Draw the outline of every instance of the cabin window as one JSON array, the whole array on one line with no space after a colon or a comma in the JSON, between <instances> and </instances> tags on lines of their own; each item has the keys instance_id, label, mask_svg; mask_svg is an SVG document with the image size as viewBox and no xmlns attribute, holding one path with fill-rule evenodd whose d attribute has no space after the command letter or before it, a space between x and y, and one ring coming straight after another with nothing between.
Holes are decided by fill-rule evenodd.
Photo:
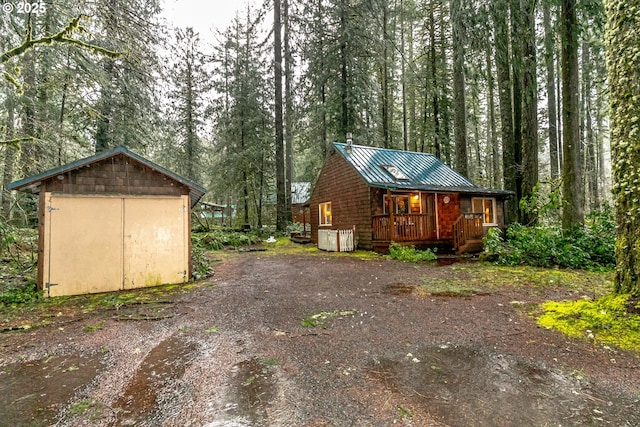
<instances>
[{"instance_id":1,"label":"cabin window","mask_svg":"<svg viewBox=\"0 0 640 427\"><path fill-rule=\"evenodd\" d=\"M472 203L473 213L483 213L483 225L488 226L493 226L497 225L496 214L495 216L496 208L496 203L495 198L473 198Z\"/></svg>"},{"instance_id":2,"label":"cabin window","mask_svg":"<svg viewBox=\"0 0 640 427\"><path fill-rule=\"evenodd\" d=\"M319 226L328 226L332 225L332 219L331 202L319 203Z\"/></svg>"},{"instance_id":3,"label":"cabin window","mask_svg":"<svg viewBox=\"0 0 640 427\"><path fill-rule=\"evenodd\" d=\"M410 196L411 195L395 195L391 197L393 205L391 210L389 203L388 195L384 195L384 214L389 214L392 209L393 211L394 214L398 214L421 213L420 211L421 207L420 202L420 198L418 194Z\"/></svg>"}]
</instances>

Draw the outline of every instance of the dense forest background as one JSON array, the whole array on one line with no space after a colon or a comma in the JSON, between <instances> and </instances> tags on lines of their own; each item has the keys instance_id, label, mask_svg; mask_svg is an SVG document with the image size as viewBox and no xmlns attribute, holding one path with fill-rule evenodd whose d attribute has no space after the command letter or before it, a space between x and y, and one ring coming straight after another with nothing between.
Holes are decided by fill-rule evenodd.
<instances>
[{"instance_id":1,"label":"dense forest background","mask_svg":"<svg viewBox=\"0 0 640 427\"><path fill-rule=\"evenodd\" d=\"M208 188L206 200L237 207L237 224L286 226L291 181L314 182L332 141L344 141L348 132L357 144L433 153L481 186L513 190L517 196L509 211L510 220L530 224L560 214L567 226L581 221L585 212L596 210L610 198L609 114L604 45L604 8L600 0L267 0L263 5L243 7L225 29L217 32L214 44L205 43L194 30L169 28L162 19L160 0L42 0L40 8L0 14L0 52L7 52L29 39L36 40L59 33L80 15L78 27L54 43L43 43L2 61L5 78L0 87L0 173L2 177L2 217L22 221L32 202L28 195L5 192L7 183L116 146L124 146ZM541 207L555 204L559 209L543 211Z\"/></svg>"}]
</instances>

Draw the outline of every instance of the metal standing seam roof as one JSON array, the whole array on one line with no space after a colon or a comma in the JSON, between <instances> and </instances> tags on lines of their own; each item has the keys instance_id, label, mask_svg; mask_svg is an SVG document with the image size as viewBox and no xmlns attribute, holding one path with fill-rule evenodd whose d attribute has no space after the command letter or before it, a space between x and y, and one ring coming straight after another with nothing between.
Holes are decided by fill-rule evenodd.
<instances>
[{"instance_id":1,"label":"metal standing seam roof","mask_svg":"<svg viewBox=\"0 0 640 427\"><path fill-rule=\"evenodd\" d=\"M115 156L121 154L131 158L160 173L169 177L190 189L190 196L191 208L195 205L206 192L204 187L144 158L137 154L123 147L116 147L116 148L93 155L41 173L21 180L10 183L7 187L8 190L19 190L26 187L33 186L39 186L42 181L53 177Z\"/></svg>"},{"instance_id":2,"label":"metal standing seam roof","mask_svg":"<svg viewBox=\"0 0 640 427\"><path fill-rule=\"evenodd\" d=\"M479 187L444 163L432 154L354 145L349 148L347 144L334 142L333 146L356 170L369 186L397 190L420 190L457 192L499 195L508 195L513 194L511 191L487 189ZM395 178L384 166L395 166L407 179Z\"/></svg>"}]
</instances>

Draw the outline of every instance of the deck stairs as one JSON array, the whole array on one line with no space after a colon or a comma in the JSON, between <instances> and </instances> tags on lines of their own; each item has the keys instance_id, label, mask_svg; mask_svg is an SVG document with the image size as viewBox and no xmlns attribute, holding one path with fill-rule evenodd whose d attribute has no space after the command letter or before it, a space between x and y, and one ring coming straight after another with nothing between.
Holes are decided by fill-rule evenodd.
<instances>
[{"instance_id":1,"label":"deck stairs","mask_svg":"<svg viewBox=\"0 0 640 427\"><path fill-rule=\"evenodd\" d=\"M456 254L480 252L483 250L483 241L482 239L484 234L483 225L483 217L481 213L471 213L469 214L462 214L454 223L452 228L453 232L453 246Z\"/></svg>"}]
</instances>

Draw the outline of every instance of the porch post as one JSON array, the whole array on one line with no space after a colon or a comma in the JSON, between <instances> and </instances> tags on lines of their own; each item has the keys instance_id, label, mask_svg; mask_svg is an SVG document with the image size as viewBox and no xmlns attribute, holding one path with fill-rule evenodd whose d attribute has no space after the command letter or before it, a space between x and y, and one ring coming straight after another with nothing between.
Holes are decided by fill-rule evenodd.
<instances>
[{"instance_id":1,"label":"porch post","mask_svg":"<svg viewBox=\"0 0 640 427\"><path fill-rule=\"evenodd\" d=\"M393 241L395 236L395 228L394 205L391 190L387 188L387 200L389 204L389 210L390 214L389 219L389 231L390 241Z\"/></svg>"},{"instance_id":2,"label":"porch post","mask_svg":"<svg viewBox=\"0 0 640 427\"><path fill-rule=\"evenodd\" d=\"M306 207L304 206L302 207L303 215L303 237L306 237Z\"/></svg>"},{"instance_id":3,"label":"porch post","mask_svg":"<svg viewBox=\"0 0 640 427\"><path fill-rule=\"evenodd\" d=\"M434 193L435 197L435 203L434 201L435 209L435 218L436 234L438 241L440 238L439 220L438 205L438 193Z\"/></svg>"}]
</instances>

